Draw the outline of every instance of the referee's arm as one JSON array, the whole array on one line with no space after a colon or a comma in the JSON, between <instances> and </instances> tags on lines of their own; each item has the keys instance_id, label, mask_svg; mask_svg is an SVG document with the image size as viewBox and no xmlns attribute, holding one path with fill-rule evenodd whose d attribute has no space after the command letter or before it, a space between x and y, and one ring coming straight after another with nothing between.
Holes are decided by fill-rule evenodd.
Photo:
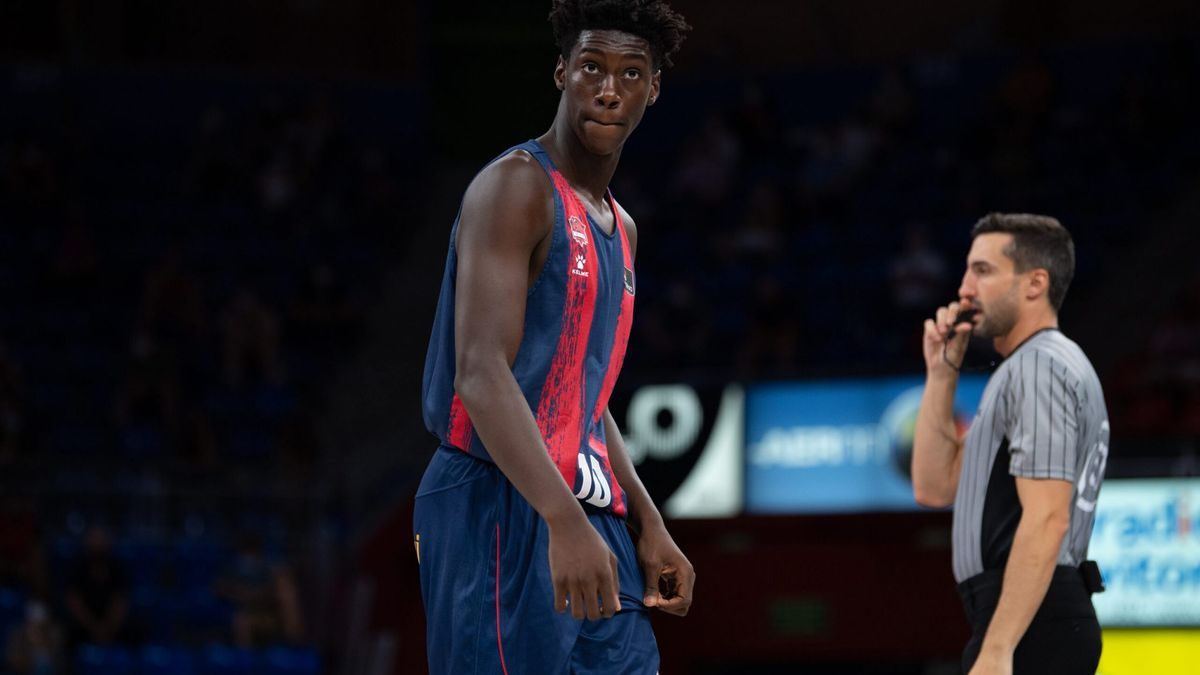
<instances>
[{"instance_id":1,"label":"referee's arm","mask_svg":"<svg viewBox=\"0 0 1200 675\"><path fill-rule=\"evenodd\" d=\"M969 324L960 324L958 333L951 334L960 303L952 303L946 307L939 308L935 318L925 321L923 344L927 371L926 382L914 431L912 465L912 479L915 500L924 506L943 507L952 504L957 490L962 458L963 442L958 433L953 416L953 404L959 373L951 363L961 363L969 336Z\"/></svg>"},{"instance_id":2,"label":"referee's arm","mask_svg":"<svg viewBox=\"0 0 1200 675\"><path fill-rule=\"evenodd\" d=\"M1022 512L1005 569L1001 595L981 647L980 655L972 672L990 672L994 667L1004 671L1004 664L1011 670L1011 660L1016 647L1044 598L1052 578L1062 543L1070 523L1070 502L1073 492L1072 484L1064 480L1014 478Z\"/></svg>"}]
</instances>

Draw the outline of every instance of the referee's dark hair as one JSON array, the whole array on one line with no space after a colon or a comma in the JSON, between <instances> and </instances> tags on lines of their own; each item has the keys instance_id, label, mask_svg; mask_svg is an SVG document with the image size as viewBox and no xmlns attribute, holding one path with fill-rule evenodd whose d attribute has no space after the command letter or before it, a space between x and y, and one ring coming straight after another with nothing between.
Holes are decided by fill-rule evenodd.
<instances>
[{"instance_id":1,"label":"referee's dark hair","mask_svg":"<svg viewBox=\"0 0 1200 675\"><path fill-rule=\"evenodd\" d=\"M1023 272L1033 269L1045 269L1049 277L1048 299L1055 312L1059 311L1074 275L1075 265L1075 253L1073 240L1069 232L1053 217L1031 214L1013 214L993 212L980 219L972 228L972 239L985 233L1007 233L1013 236L1012 242L1003 252L1013 261L1016 272Z\"/></svg>"}]
</instances>

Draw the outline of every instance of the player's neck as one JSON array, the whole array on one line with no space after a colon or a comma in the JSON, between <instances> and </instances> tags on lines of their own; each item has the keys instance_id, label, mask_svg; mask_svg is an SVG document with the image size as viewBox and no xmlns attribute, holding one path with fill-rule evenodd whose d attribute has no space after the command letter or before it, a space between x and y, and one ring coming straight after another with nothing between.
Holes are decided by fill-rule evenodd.
<instances>
[{"instance_id":1,"label":"player's neck","mask_svg":"<svg viewBox=\"0 0 1200 675\"><path fill-rule=\"evenodd\" d=\"M1025 313L1007 334L994 338L994 348L1002 357L1006 358L1022 344L1036 333L1049 328L1058 328L1057 314L1047 307L1037 311Z\"/></svg>"},{"instance_id":2,"label":"player's neck","mask_svg":"<svg viewBox=\"0 0 1200 675\"><path fill-rule=\"evenodd\" d=\"M564 124L559 124L557 120L549 130L538 139L550 156L558 170L577 191L597 203L603 203L607 190L620 158L620 149L609 155L595 155L582 145L576 135Z\"/></svg>"}]
</instances>

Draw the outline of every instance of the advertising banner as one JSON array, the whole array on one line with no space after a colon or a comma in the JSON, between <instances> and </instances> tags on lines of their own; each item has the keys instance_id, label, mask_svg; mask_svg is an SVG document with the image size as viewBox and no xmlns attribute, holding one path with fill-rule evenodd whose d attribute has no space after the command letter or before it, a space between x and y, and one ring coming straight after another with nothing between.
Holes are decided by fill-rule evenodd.
<instances>
[{"instance_id":1,"label":"advertising banner","mask_svg":"<svg viewBox=\"0 0 1200 675\"><path fill-rule=\"evenodd\" d=\"M1102 626L1200 626L1200 513L1200 479L1106 480L1100 492L1089 557L1099 562L1107 590L1092 597Z\"/></svg>"},{"instance_id":2,"label":"advertising banner","mask_svg":"<svg viewBox=\"0 0 1200 675\"><path fill-rule=\"evenodd\" d=\"M746 513L783 514L913 510L920 508L913 499L910 472L913 432L924 384L923 376L759 385L748 387L745 393L746 470L745 505ZM965 375L960 379L955 400L955 414L960 433L965 431L977 409L986 381L985 375Z\"/></svg>"}]
</instances>

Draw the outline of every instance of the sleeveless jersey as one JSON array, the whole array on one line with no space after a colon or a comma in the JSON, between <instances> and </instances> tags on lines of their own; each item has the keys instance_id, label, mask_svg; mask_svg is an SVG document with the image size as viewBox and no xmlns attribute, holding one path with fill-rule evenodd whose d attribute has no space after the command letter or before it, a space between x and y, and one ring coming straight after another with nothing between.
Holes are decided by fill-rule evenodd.
<instances>
[{"instance_id":1,"label":"sleeveless jersey","mask_svg":"<svg viewBox=\"0 0 1200 675\"><path fill-rule=\"evenodd\" d=\"M631 326L635 291L632 260L627 237L615 200L607 194L614 216L614 233L607 234L589 217L579 197L537 141L530 140L503 153L524 150L537 160L553 183L555 215L549 252L543 269L527 293L523 337L511 370L536 420L549 455L578 499L595 510L606 510L623 517L626 512L625 497L613 473L608 455L603 415L623 361ZM423 413L426 426L442 443L486 461L492 461L453 386L456 365L454 328L457 255L454 244L459 223L457 217L450 235L450 245L423 376Z\"/></svg>"}]
</instances>

